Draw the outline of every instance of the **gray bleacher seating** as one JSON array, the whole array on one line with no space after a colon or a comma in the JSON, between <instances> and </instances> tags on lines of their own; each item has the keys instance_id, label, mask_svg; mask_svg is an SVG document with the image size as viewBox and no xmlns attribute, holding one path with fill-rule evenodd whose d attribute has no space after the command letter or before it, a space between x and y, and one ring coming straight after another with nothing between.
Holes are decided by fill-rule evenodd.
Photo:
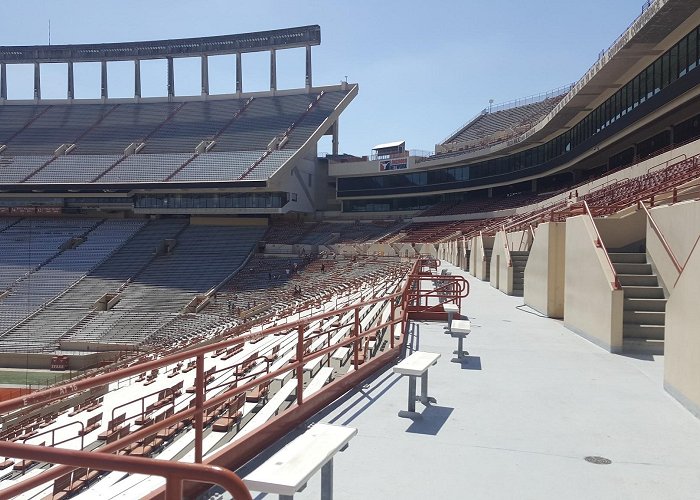
<instances>
[{"instance_id":1,"label":"gray bleacher seating","mask_svg":"<svg viewBox=\"0 0 700 500\"><path fill-rule=\"evenodd\" d=\"M117 161L122 155L64 155L58 157L44 168L27 180L28 183L83 183L91 181Z\"/></svg>"},{"instance_id":2,"label":"gray bleacher seating","mask_svg":"<svg viewBox=\"0 0 700 500\"><path fill-rule=\"evenodd\" d=\"M34 312L40 307L63 292L111 254L120 246L137 230L141 223L133 221L115 220L93 220L76 221L69 234L69 238L81 237L85 240L76 246L70 245L66 246L65 233L50 233L58 237L41 239L42 256L53 253L51 257L43 261L40 266L30 270L8 286L9 292L0 302L0 332L3 332ZM15 250L27 252L31 249L31 242L25 239L22 245ZM65 226L47 226L51 228L65 228ZM31 231L26 233L31 239L33 235Z\"/></svg>"}]
</instances>

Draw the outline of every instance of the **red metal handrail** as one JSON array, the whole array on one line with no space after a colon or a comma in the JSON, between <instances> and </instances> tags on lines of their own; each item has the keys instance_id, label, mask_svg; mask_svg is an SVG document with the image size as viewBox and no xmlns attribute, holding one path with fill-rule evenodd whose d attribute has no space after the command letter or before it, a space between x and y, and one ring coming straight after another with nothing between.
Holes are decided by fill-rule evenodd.
<instances>
[{"instance_id":1,"label":"red metal handrail","mask_svg":"<svg viewBox=\"0 0 700 500\"><path fill-rule=\"evenodd\" d=\"M232 397L245 392L283 373L293 370L298 374L309 360L326 355L341 347L353 344L355 350L362 339L384 328L390 327L392 348L394 343L394 327L400 323L403 333L407 319L407 294L413 280L420 278L418 270L424 263L435 265L435 259L421 259L416 261L401 291L345 307L339 310L324 312L299 321L270 328L264 331L242 335L235 338L185 350L97 376L40 391L29 395L0 403L0 413L15 410L19 408L63 398L68 395L113 382L143 372L169 365L187 359L196 357L197 372L196 379L196 406L181 411L171 416L132 432L128 436L118 439L99 448L99 452L112 453L159 430L170 427L185 419L195 417L195 461L202 461L202 443L203 415L205 410L219 405ZM297 360L280 369L262 376L248 383L233 388L205 401L203 397L204 388L203 377L204 354L220 349L259 339L296 328L299 333L298 345L303 345L304 330L311 322L353 311L356 315L360 308L382 301L390 301L392 311L390 321L360 333L356 325L354 334L335 344L308 354L298 353ZM57 478L73 469L69 465L58 466L0 491L0 495L14 496ZM401 314L396 318L397 299L402 304ZM302 405L302 391L297 391L298 406ZM354 364L357 372L358 361L355 355ZM84 462L77 466L86 466Z\"/></svg>"},{"instance_id":2,"label":"red metal handrail","mask_svg":"<svg viewBox=\"0 0 700 500\"><path fill-rule=\"evenodd\" d=\"M647 220L659 239L664 249L668 255L677 271L680 275L683 269L677 259L666 239L643 201L638 204L643 210L647 216Z\"/></svg>"},{"instance_id":3,"label":"red metal handrail","mask_svg":"<svg viewBox=\"0 0 700 500\"><path fill-rule=\"evenodd\" d=\"M125 472L133 474L150 474L164 477L166 481L166 496L169 500L182 498L183 481L190 481L220 485L230 493L235 500L252 500L249 490L240 478L235 473L217 466L179 462L162 461L139 457L129 456L118 456L109 454L71 450L42 446L21 444L4 441L0 441L0 454L16 457L22 459L70 466L74 468L87 466L92 469Z\"/></svg>"},{"instance_id":4,"label":"red metal handrail","mask_svg":"<svg viewBox=\"0 0 700 500\"><path fill-rule=\"evenodd\" d=\"M594 243L596 247L601 248L603 252L613 275L613 281L611 284L614 290L622 289L619 282L618 277L603 241L596 225L589 207L585 199L582 203L585 210L585 212L588 216L593 226L595 234L595 239Z\"/></svg>"}]
</instances>

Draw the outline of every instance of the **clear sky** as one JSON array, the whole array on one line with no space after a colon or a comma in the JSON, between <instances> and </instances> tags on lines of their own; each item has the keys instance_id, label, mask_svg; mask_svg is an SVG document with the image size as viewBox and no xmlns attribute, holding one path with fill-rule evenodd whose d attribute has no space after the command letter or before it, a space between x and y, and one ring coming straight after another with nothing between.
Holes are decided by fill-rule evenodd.
<instances>
[{"instance_id":1,"label":"clear sky","mask_svg":"<svg viewBox=\"0 0 700 500\"><path fill-rule=\"evenodd\" d=\"M595 0L579 1L529 0L374 1L260 0L249 2L230 0L24 0L3 3L0 19L0 45L46 44L51 20L51 44L94 43L192 37L248 32L313 24L321 25L322 44L313 48L314 85L335 84L346 78L361 87L358 96L340 118L340 145L343 152L366 155L374 144L405 138L408 148L428 150L488 105L544 92L577 81L596 60L600 51L608 47L641 12L642 0ZM298 88L304 85L304 50L295 49L278 52L278 88ZM269 57L267 53L243 55L244 92L269 89ZM212 93L232 92L235 85L233 56L210 57L210 84ZM199 59L176 60L176 93L184 95L200 93ZM133 96L133 63L109 64L109 96ZM143 95L166 95L165 61L142 62ZM76 64L76 97L99 97L99 63ZM42 65L42 97L65 98L66 65ZM9 66L9 98L32 98L32 66ZM324 137L318 151L330 151L329 139Z\"/></svg>"}]
</instances>

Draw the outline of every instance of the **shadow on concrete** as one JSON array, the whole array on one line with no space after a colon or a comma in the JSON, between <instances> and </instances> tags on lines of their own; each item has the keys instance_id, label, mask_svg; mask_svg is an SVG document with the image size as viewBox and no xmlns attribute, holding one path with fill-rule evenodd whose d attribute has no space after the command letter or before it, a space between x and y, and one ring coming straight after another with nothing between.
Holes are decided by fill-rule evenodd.
<instances>
[{"instance_id":1,"label":"shadow on concrete","mask_svg":"<svg viewBox=\"0 0 700 500\"><path fill-rule=\"evenodd\" d=\"M651 354L639 353L616 353L620 356L645 361L649 361L654 362L655 360L653 355Z\"/></svg>"},{"instance_id":2,"label":"shadow on concrete","mask_svg":"<svg viewBox=\"0 0 700 500\"><path fill-rule=\"evenodd\" d=\"M422 413L420 417L414 419L412 424L408 428L406 432L410 433L430 435L437 435L455 408L432 405L428 405Z\"/></svg>"},{"instance_id":3,"label":"shadow on concrete","mask_svg":"<svg viewBox=\"0 0 700 500\"><path fill-rule=\"evenodd\" d=\"M454 358L450 361L461 365L461 369L466 370L482 370L481 359L479 356L467 356L460 358Z\"/></svg>"}]
</instances>

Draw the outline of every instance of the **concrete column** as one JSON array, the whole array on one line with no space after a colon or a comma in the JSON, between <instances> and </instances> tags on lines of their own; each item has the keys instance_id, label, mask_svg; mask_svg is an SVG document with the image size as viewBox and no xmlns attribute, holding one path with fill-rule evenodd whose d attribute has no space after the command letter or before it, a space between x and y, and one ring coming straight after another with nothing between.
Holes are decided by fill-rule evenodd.
<instances>
[{"instance_id":1,"label":"concrete column","mask_svg":"<svg viewBox=\"0 0 700 500\"><path fill-rule=\"evenodd\" d=\"M0 100L7 100L7 80L6 63L2 62L4 63L0 63Z\"/></svg>"},{"instance_id":2,"label":"concrete column","mask_svg":"<svg viewBox=\"0 0 700 500\"><path fill-rule=\"evenodd\" d=\"M201 55L201 95L209 95L209 89L208 66L208 55Z\"/></svg>"},{"instance_id":3,"label":"concrete column","mask_svg":"<svg viewBox=\"0 0 700 500\"><path fill-rule=\"evenodd\" d=\"M339 117L335 122L332 127L332 155L339 155Z\"/></svg>"},{"instance_id":4,"label":"concrete column","mask_svg":"<svg viewBox=\"0 0 700 500\"><path fill-rule=\"evenodd\" d=\"M270 52L270 89L273 93L277 88L276 73L276 50L272 49Z\"/></svg>"},{"instance_id":5,"label":"concrete column","mask_svg":"<svg viewBox=\"0 0 700 500\"><path fill-rule=\"evenodd\" d=\"M242 53L236 53L236 92L240 94L242 91Z\"/></svg>"},{"instance_id":6,"label":"concrete column","mask_svg":"<svg viewBox=\"0 0 700 500\"><path fill-rule=\"evenodd\" d=\"M532 193L537 192L537 179L533 179L532 181L531 179L531 191L534 192Z\"/></svg>"},{"instance_id":7,"label":"concrete column","mask_svg":"<svg viewBox=\"0 0 700 500\"><path fill-rule=\"evenodd\" d=\"M102 99L108 98L108 81L107 64L107 60L101 60L101 95Z\"/></svg>"},{"instance_id":8,"label":"concrete column","mask_svg":"<svg viewBox=\"0 0 700 500\"><path fill-rule=\"evenodd\" d=\"M67 71L67 99L71 100L75 98L74 85L74 65L72 61L69 61Z\"/></svg>"},{"instance_id":9,"label":"concrete column","mask_svg":"<svg viewBox=\"0 0 700 500\"><path fill-rule=\"evenodd\" d=\"M141 98L141 83L140 62L138 59L134 61L135 68L134 69L134 94L135 98Z\"/></svg>"},{"instance_id":10,"label":"concrete column","mask_svg":"<svg viewBox=\"0 0 700 500\"><path fill-rule=\"evenodd\" d=\"M311 51L311 47L309 44L306 48L306 73L305 84L307 89L312 87L312 66Z\"/></svg>"},{"instance_id":11,"label":"concrete column","mask_svg":"<svg viewBox=\"0 0 700 500\"><path fill-rule=\"evenodd\" d=\"M41 100L41 84L40 65L37 61L34 64L34 99Z\"/></svg>"},{"instance_id":12,"label":"concrete column","mask_svg":"<svg viewBox=\"0 0 700 500\"><path fill-rule=\"evenodd\" d=\"M487 192L487 196L488 198L492 198L493 196L493 188L488 188Z\"/></svg>"},{"instance_id":13,"label":"concrete column","mask_svg":"<svg viewBox=\"0 0 700 500\"><path fill-rule=\"evenodd\" d=\"M168 57L167 60L168 93L168 97L173 97L175 94L174 71L174 65L172 57Z\"/></svg>"}]
</instances>

